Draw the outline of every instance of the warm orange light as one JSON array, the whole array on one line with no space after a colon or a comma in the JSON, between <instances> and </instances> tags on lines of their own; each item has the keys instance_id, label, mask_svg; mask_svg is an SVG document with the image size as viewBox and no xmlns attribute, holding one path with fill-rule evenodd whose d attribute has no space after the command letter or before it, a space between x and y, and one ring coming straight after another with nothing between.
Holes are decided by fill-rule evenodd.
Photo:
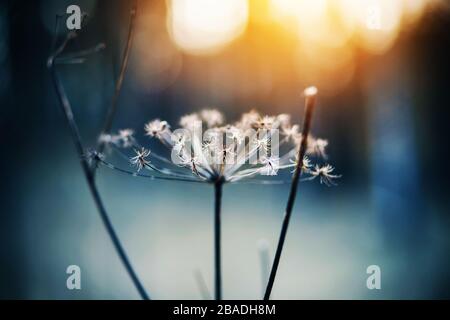
<instances>
[{"instance_id":1,"label":"warm orange light","mask_svg":"<svg viewBox=\"0 0 450 320\"><path fill-rule=\"evenodd\" d=\"M338 1L320 0L271 0L271 8L272 14L275 18L283 23L289 24L288 27L296 31L302 40L317 42L322 45L331 46L340 46L346 43L353 32L352 25L342 20L341 8Z\"/></svg>"},{"instance_id":2,"label":"warm orange light","mask_svg":"<svg viewBox=\"0 0 450 320\"><path fill-rule=\"evenodd\" d=\"M318 91L318 89L314 86L313 86L306 88L304 91L304 95L307 97L311 97L317 95Z\"/></svg>"},{"instance_id":3,"label":"warm orange light","mask_svg":"<svg viewBox=\"0 0 450 320\"><path fill-rule=\"evenodd\" d=\"M434 0L313 0L270 0L272 16L276 19L290 28L297 31L301 41L314 41L323 46L335 47L344 45L353 35L357 35L358 43L370 52L382 53L389 49L398 35L402 21L414 20L420 16L427 4Z\"/></svg>"},{"instance_id":4,"label":"warm orange light","mask_svg":"<svg viewBox=\"0 0 450 320\"><path fill-rule=\"evenodd\" d=\"M208 54L215 53L242 34L246 27L248 19L248 4L247 0L227 0L223 1L205 0L169 0L169 11L167 24L172 38L178 47L184 51L193 54Z\"/></svg>"},{"instance_id":5,"label":"warm orange light","mask_svg":"<svg viewBox=\"0 0 450 320\"><path fill-rule=\"evenodd\" d=\"M133 57L130 61L130 68L135 76L132 79L135 85L131 87L140 92L152 93L161 91L170 86L177 78L182 68L182 56L171 40L167 32L166 24L166 20L163 14L165 9L164 4L157 1L151 2L141 2L140 11L136 18L136 25L132 51Z\"/></svg>"},{"instance_id":6,"label":"warm orange light","mask_svg":"<svg viewBox=\"0 0 450 320\"><path fill-rule=\"evenodd\" d=\"M353 52L349 46L335 47L328 47L310 43L298 48L296 56L296 71L303 84L313 83L319 87L321 91L327 94L334 94L345 88L354 75L355 65Z\"/></svg>"},{"instance_id":7,"label":"warm orange light","mask_svg":"<svg viewBox=\"0 0 450 320\"><path fill-rule=\"evenodd\" d=\"M421 15L426 8L426 6L432 2L437 2L433 0L403 0L403 6L405 14L405 22L410 23L412 23L416 21Z\"/></svg>"},{"instance_id":8,"label":"warm orange light","mask_svg":"<svg viewBox=\"0 0 450 320\"><path fill-rule=\"evenodd\" d=\"M389 49L397 37L402 19L403 11L402 0L341 0L341 4L345 10L343 10L346 20L355 22L357 26L357 33L360 44L366 49L371 52L378 53L382 53Z\"/></svg>"}]
</instances>

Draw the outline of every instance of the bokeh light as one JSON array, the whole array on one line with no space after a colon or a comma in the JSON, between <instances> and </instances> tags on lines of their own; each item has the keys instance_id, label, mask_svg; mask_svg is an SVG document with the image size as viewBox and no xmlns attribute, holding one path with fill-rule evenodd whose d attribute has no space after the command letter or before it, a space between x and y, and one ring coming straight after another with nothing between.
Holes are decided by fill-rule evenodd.
<instances>
[{"instance_id":1,"label":"bokeh light","mask_svg":"<svg viewBox=\"0 0 450 320\"><path fill-rule=\"evenodd\" d=\"M153 2L141 8L142 12L137 18L137 24L134 42L134 50L133 52L135 59L132 59L131 67L136 77L134 80L136 85L135 89L143 92L152 93L162 91L171 85L178 77L182 67L182 59L181 54L171 40L166 28L164 16L164 6L159 3Z\"/></svg>"},{"instance_id":2,"label":"bokeh light","mask_svg":"<svg viewBox=\"0 0 450 320\"><path fill-rule=\"evenodd\" d=\"M290 29L298 31L299 40L317 42L322 45L331 46L340 46L346 43L349 39L353 32L353 25L343 20L344 17L341 11L345 9L337 1L319 0L315 1L301 0L271 0L271 9L273 17L283 23L287 22Z\"/></svg>"},{"instance_id":3,"label":"bokeh light","mask_svg":"<svg viewBox=\"0 0 450 320\"><path fill-rule=\"evenodd\" d=\"M290 29L298 31L299 41L314 41L326 46L340 46L345 44L352 36L356 36L358 45L370 52L380 54L389 49L397 38L403 22L415 22L422 14L427 4L435 1L429 0L319 0L315 1L301 0L270 0L272 16L281 23L287 25Z\"/></svg>"},{"instance_id":4,"label":"bokeh light","mask_svg":"<svg viewBox=\"0 0 450 320\"><path fill-rule=\"evenodd\" d=\"M355 68L355 54L359 48L369 53L380 55L387 52L392 47L405 24L411 25L419 19L425 10L428 4L436 1L430 0L320 0L315 1L301 0L269 0L269 7L270 15L275 22L285 27L283 32L290 33L297 48L297 52L295 57L298 76L305 84L312 83L319 85L324 92L335 93L345 88L352 79Z\"/></svg>"},{"instance_id":5,"label":"bokeh light","mask_svg":"<svg viewBox=\"0 0 450 320\"><path fill-rule=\"evenodd\" d=\"M396 0L367 0L363 1L357 0L340 0L345 9L343 12L347 21L354 21L357 26L358 41L360 45L370 52L377 53L383 53L391 47L398 35L403 14L403 8L402 1Z\"/></svg>"},{"instance_id":6,"label":"bokeh light","mask_svg":"<svg viewBox=\"0 0 450 320\"><path fill-rule=\"evenodd\" d=\"M215 53L242 34L246 27L248 19L248 4L247 0L232 0L222 1L200 0L172 0L168 2L169 6L169 11L167 24L171 35L174 41L179 48L184 51L193 54L208 54Z\"/></svg>"},{"instance_id":7,"label":"bokeh light","mask_svg":"<svg viewBox=\"0 0 450 320\"><path fill-rule=\"evenodd\" d=\"M359 48L371 54L382 55L392 47L404 27L415 25L429 3L439 0L259 0L237 0L223 1L201 0L167 0L167 9L166 24L171 40L177 50L192 55L216 55L224 50L232 42L246 31L246 37L252 41L254 47L264 48L264 52L272 52L274 44L281 45L288 45L293 49L294 71L303 84L314 83L321 86L324 93L337 93L351 81L355 72L356 64L355 58ZM259 58L254 53L255 49L241 54L253 56L247 63L256 64ZM268 83L272 83L272 79L265 74ZM241 89L249 86L244 84ZM261 41L268 42L260 45Z\"/></svg>"}]
</instances>

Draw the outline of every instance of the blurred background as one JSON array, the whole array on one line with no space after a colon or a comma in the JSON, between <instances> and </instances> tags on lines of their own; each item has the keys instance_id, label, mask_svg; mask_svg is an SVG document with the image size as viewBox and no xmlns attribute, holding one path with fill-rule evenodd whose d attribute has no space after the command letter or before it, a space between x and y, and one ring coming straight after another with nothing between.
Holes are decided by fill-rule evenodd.
<instances>
[{"instance_id":1,"label":"blurred background","mask_svg":"<svg viewBox=\"0 0 450 320\"><path fill-rule=\"evenodd\" d=\"M133 128L142 140L145 121L161 117L176 126L179 116L211 106L223 112L231 123L252 107L266 114L288 113L300 124L303 108L301 93L307 85L319 87L319 103L313 125L313 134L329 140L329 160L343 176L338 187L329 188L314 182L301 185L272 297L276 299L421 299L450 298L450 231L447 134L450 100L449 80L450 20L449 0L185 0L139 1L132 54L113 128ZM59 67L86 145L94 146L113 92L128 29L131 0L67 0L5 1L0 2L0 122L2 146L0 196L0 299L139 299L137 293L120 262L98 217L65 123L45 64L54 38L55 14L65 15L67 5L77 4L91 19L67 50L76 51L104 42L107 49L83 62ZM212 217L213 195L212 186L142 180L100 169L97 176L99 187L116 229L140 277L153 299L201 299L195 274L201 272L211 292L213 284ZM224 190L223 241L224 299L257 299L262 297L264 269L261 263L260 248L267 246L271 258L275 249L289 189L289 185L227 185ZM82 290L66 290L66 266L75 264L81 267ZM376 264L381 267L381 290L366 289L366 267ZM62 28L59 41L67 30Z\"/></svg>"}]
</instances>

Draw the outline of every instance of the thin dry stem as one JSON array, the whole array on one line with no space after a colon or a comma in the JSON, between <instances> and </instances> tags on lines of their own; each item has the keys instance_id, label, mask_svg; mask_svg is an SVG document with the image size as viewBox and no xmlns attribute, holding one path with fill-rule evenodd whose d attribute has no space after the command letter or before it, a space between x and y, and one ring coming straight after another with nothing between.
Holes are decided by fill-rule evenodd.
<instances>
[{"instance_id":1,"label":"thin dry stem","mask_svg":"<svg viewBox=\"0 0 450 320\"><path fill-rule=\"evenodd\" d=\"M304 120L301 144L298 153L297 162L293 177L290 191L283 222L275 255L269 278L264 296L264 300L269 300L275 279L281 256L293 208L295 201L300 178L303 166L303 160L305 156L307 148L308 140L315 103L315 94L307 94L306 99L305 116Z\"/></svg>"}]
</instances>

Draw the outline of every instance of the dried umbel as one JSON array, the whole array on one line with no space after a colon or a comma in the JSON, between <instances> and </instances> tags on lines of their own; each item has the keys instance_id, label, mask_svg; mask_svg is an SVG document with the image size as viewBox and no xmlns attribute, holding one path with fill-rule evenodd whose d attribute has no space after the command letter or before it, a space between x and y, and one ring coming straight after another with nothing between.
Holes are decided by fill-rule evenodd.
<instances>
[{"instance_id":1,"label":"dried umbel","mask_svg":"<svg viewBox=\"0 0 450 320\"><path fill-rule=\"evenodd\" d=\"M297 156L302 137L299 131L300 126L292 123L290 115L264 116L253 110L242 115L240 120L231 124L224 124L224 116L217 110L210 109L180 117L179 128L174 131L168 122L156 118L145 125L145 132L152 142L157 142L168 148L167 155L158 154L150 148L139 143L130 129L121 130L116 134L102 135L100 139L119 155L130 159L130 163L136 167L135 172L117 167L98 154L91 152L91 156L98 157L97 161L111 169L115 169L131 175L176 180L213 183L217 181L230 182L237 182L259 176L275 176L279 170L297 167ZM325 149L328 144L326 140L308 136L306 155L303 160L302 171L305 180L311 180L319 176L321 184L332 185L339 176L332 174L333 168L329 165L320 166L312 164L311 158L326 159ZM257 179L253 182L269 183L270 180ZM148 169L148 174L140 173L144 169ZM272 183L283 182L274 179Z\"/></svg>"},{"instance_id":2,"label":"dried umbel","mask_svg":"<svg viewBox=\"0 0 450 320\"><path fill-rule=\"evenodd\" d=\"M316 179L328 186L334 185L339 175L333 174L334 168L328 164L323 165L313 164L311 159L325 160L328 141L309 135L317 90L314 86L303 91L306 97L305 116L302 133L299 125L292 123L290 115L284 114L273 116L262 115L254 110L243 114L238 122L224 125L224 115L213 108L182 116L179 122L180 127L174 130L168 122L158 119L152 120L145 125L145 134L150 138L150 142L157 142L167 148L167 155L162 155L139 143L134 136L134 131L129 129L121 130L116 134L103 134L100 138L101 143L129 161L137 169L133 171L117 167L107 160L105 156L94 151L88 154L93 163L104 165L108 168L135 176L159 179L193 182L204 182L213 184L215 192L214 221L215 299L222 299L221 270L221 212L222 190L224 183L237 183L247 180L257 183L283 183L288 181L271 179L263 180L257 176L276 176L281 169L294 168L289 197L278 244L266 289L263 299L269 299L275 279L297 191L297 186L300 179L308 181ZM145 169L147 174L141 173Z\"/></svg>"}]
</instances>

